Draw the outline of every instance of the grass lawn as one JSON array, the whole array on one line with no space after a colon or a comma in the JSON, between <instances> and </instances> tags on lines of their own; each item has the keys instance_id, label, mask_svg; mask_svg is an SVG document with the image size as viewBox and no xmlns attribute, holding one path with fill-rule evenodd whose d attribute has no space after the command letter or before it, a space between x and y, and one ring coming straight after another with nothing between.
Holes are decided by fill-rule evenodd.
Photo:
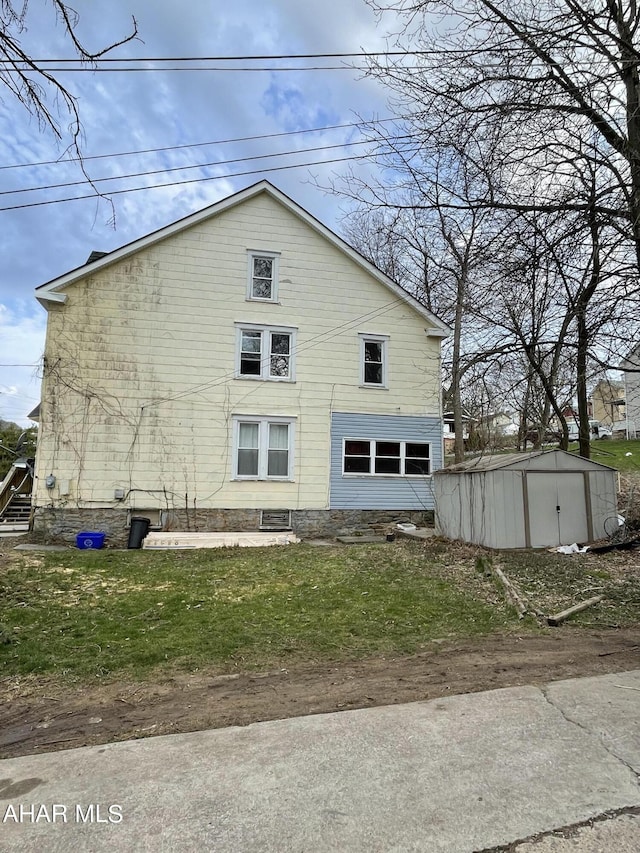
<instances>
[{"instance_id":1,"label":"grass lawn","mask_svg":"<svg viewBox=\"0 0 640 853\"><path fill-rule=\"evenodd\" d=\"M632 440L612 440L603 439L591 442L591 457L593 461L610 466L624 472L640 472L640 439ZM577 452L578 444L573 441L569 446L570 451Z\"/></svg>"},{"instance_id":2,"label":"grass lawn","mask_svg":"<svg viewBox=\"0 0 640 853\"><path fill-rule=\"evenodd\" d=\"M475 567L480 549L436 539L426 542L399 541L392 544L316 547L305 544L285 547L174 551L74 551L38 554L14 551L0 556L0 671L4 677L32 674L76 683L124 677L147 680L166 674L208 668L221 672L273 670L303 663L352 660L378 654L394 656L416 652L436 640L453 640L493 633L539 631L534 620L518 621L492 576ZM604 594L605 602L573 618L569 627L636 625L640 611L640 574L636 552L567 556L531 551L494 553L491 557L537 607L548 615L596 594Z\"/></svg>"},{"instance_id":3,"label":"grass lawn","mask_svg":"<svg viewBox=\"0 0 640 853\"><path fill-rule=\"evenodd\" d=\"M284 547L178 551L72 551L41 554L13 552L0 573L0 670L5 676L32 673L83 679L127 674L141 679L160 667L187 671L206 665L223 670L282 667L289 663L352 659L377 653L399 654L413 652L434 639L490 633L517 623L490 581L478 576L470 553L451 571L451 552L444 546L399 541L392 545L317 547L306 545Z\"/></svg>"}]
</instances>

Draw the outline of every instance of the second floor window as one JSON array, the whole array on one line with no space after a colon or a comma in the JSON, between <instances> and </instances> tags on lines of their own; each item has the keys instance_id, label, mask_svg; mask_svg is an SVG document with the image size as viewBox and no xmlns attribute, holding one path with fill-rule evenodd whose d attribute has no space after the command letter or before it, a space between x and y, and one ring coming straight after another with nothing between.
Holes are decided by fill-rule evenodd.
<instances>
[{"instance_id":1,"label":"second floor window","mask_svg":"<svg viewBox=\"0 0 640 853\"><path fill-rule=\"evenodd\" d=\"M360 334L361 349L360 354L360 385L371 387L386 388L388 375L387 361L388 337L380 335L372 335Z\"/></svg>"},{"instance_id":2,"label":"second floor window","mask_svg":"<svg viewBox=\"0 0 640 853\"><path fill-rule=\"evenodd\" d=\"M242 378L252 378L265 380L294 381L293 368L295 330L290 328L273 328L258 326L239 326L238 331L238 356L237 375Z\"/></svg>"}]
</instances>

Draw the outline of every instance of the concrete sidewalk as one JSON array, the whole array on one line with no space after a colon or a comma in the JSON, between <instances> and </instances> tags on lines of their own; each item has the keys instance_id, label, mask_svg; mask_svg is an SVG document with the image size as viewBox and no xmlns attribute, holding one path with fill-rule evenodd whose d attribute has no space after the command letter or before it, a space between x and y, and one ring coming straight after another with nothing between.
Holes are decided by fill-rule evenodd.
<instances>
[{"instance_id":1,"label":"concrete sidewalk","mask_svg":"<svg viewBox=\"0 0 640 853\"><path fill-rule=\"evenodd\" d=\"M518 842L517 851L637 851L640 847L640 671L459 696L433 701L314 716L190 734L167 736L0 761L0 850L5 851L212 851L219 853L304 853L378 851L422 851L426 853L482 851ZM537 845L525 840L539 834L547 836Z\"/></svg>"}]
</instances>

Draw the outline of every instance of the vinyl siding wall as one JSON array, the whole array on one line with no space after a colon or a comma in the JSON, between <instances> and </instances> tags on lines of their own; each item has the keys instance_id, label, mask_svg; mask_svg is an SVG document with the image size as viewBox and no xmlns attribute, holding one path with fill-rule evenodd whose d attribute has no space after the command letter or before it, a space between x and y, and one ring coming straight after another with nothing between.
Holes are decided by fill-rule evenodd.
<instances>
[{"instance_id":1,"label":"vinyl siding wall","mask_svg":"<svg viewBox=\"0 0 640 853\"><path fill-rule=\"evenodd\" d=\"M345 439L424 442L430 443L431 465L432 472L442 467L442 423L438 417L380 415L345 413L334 412L331 421L331 508L340 509L358 508L367 509L403 509L430 510L434 508L432 482L431 477L407 477L343 474L343 448Z\"/></svg>"},{"instance_id":2,"label":"vinyl siding wall","mask_svg":"<svg viewBox=\"0 0 640 853\"><path fill-rule=\"evenodd\" d=\"M37 506L223 507L328 508L329 500L330 412L335 409L382 415L429 416L434 436L440 410L440 340L426 336L427 321L303 221L266 194L260 194L66 287L67 304L50 306L42 397L41 432L37 463ZM293 482L232 481L232 423L234 415L294 417L295 421L295 466ZM234 378L238 322L297 327L296 382L270 382ZM248 250L280 252L278 304L246 301ZM360 333L389 335L389 390L360 387ZM56 475L56 488L47 491L43 482L48 474ZM125 501L114 502L115 488L125 489Z\"/></svg>"}]
</instances>

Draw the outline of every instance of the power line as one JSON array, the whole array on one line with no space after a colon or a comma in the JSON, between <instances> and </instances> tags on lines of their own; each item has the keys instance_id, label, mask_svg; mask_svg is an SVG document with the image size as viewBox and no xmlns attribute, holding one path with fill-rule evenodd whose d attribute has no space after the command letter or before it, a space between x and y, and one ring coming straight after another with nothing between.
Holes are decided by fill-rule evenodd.
<instances>
[{"instance_id":1,"label":"power line","mask_svg":"<svg viewBox=\"0 0 640 853\"><path fill-rule=\"evenodd\" d=\"M218 180L228 180L233 178L259 174L265 174L298 168L307 168L322 165L328 165L343 162L370 159L378 155L372 154L363 154L346 157L315 161L256 169L216 176L208 176L158 184L109 191L104 195L108 197L125 193L178 186L195 183L200 183ZM45 201L27 203L0 207L0 212L22 209L80 200L100 198L98 194L86 194L88 195L75 196Z\"/></svg>"},{"instance_id":2,"label":"power line","mask_svg":"<svg viewBox=\"0 0 640 853\"><path fill-rule=\"evenodd\" d=\"M311 153L339 148L345 148L360 145L371 144L370 140L362 140L288 151L215 161L201 164L184 165L122 175L116 175L48 185L0 191L0 196L33 192L76 186L91 185L111 181L115 181L188 170L211 167L264 159ZM408 137L398 137L396 141L410 138Z\"/></svg>"},{"instance_id":3,"label":"power line","mask_svg":"<svg viewBox=\"0 0 640 853\"><path fill-rule=\"evenodd\" d=\"M202 62L225 61L255 61L309 59L336 59L396 56L424 56L440 55L456 52L448 49L432 49L426 50L366 51L323 53L273 54L193 56L137 57L101 57L94 62L107 64L118 63L126 64L140 62ZM29 61L38 65L48 65L54 63L66 63L75 65L79 64L86 65L93 61L77 57L67 58L49 58L33 58ZM2 60L6 65L8 60Z\"/></svg>"},{"instance_id":4,"label":"power line","mask_svg":"<svg viewBox=\"0 0 640 853\"><path fill-rule=\"evenodd\" d=\"M95 68L52 66L45 67L48 73L56 72L73 73L111 73L122 72L126 73L181 72L292 72L325 71L366 71L369 67L361 65L345 65L336 66L261 66L251 67L203 66L121 67ZM29 66L22 69L12 66L0 67L1 72L21 72L34 71ZM402 65L401 69L412 70L420 70L423 66L409 65Z\"/></svg>"},{"instance_id":5,"label":"power line","mask_svg":"<svg viewBox=\"0 0 640 853\"><path fill-rule=\"evenodd\" d=\"M268 134L262 134L197 143L190 143L178 145L144 149L106 154L82 156L83 162L102 159L111 159L119 157L178 150L215 145L232 144L242 142L293 136L308 133L316 133L332 130L361 127L369 123L380 124L399 120L394 117L383 119L347 123ZM0 171L4 170L73 163L73 160L56 159L47 161L39 161L28 163L0 165Z\"/></svg>"}]
</instances>

